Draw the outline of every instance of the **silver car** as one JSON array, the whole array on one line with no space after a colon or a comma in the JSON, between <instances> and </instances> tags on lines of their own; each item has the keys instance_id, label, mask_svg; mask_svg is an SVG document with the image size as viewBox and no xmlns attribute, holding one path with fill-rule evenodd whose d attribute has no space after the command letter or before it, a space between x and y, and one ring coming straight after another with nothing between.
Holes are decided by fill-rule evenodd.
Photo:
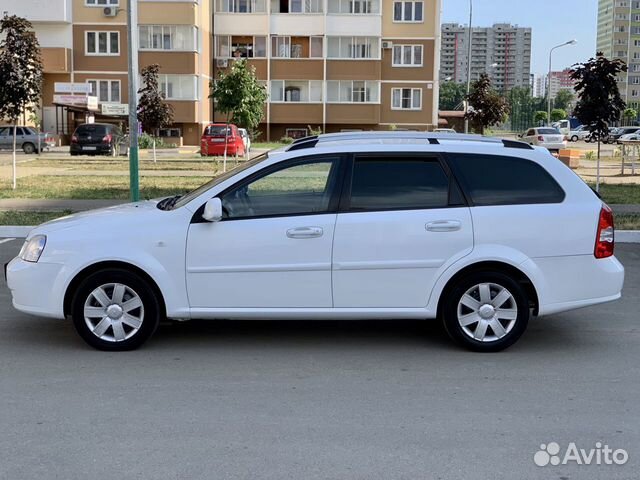
<instances>
[{"instance_id":1,"label":"silver car","mask_svg":"<svg viewBox=\"0 0 640 480\"><path fill-rule=\"evenodd\" d=\"M564 136L558 129L550 127L540 127L536 128L529 128L524 134L520 136L523 141L531 145L544 147L552 151L558 151L565 148L567 144Z\"/></svg>"},{"instance_id":2,"label":"silver car","mask_svg":"<svg viewBox=\"0 0 640 480\"><path fill-rule=\"evenodd\" d=\"M572 142L576 142L579 140L585 140L586 138L590 133L586 126L582 125L573 129L569 132L568 139Z\"/></svg>"},{"instance_id":3,"label":"silver car","mask_svg":"<svg viewBox=\"0 0 640 480\"><path fill-rule=\"evenodd\" d=\"M47 133L38 133L33 127L16 126L16 147L23 150L25 154L31 154L35 152L40 148L42 150L51 148L56 146L54 139ZM0 129L0 149L5 150L12 150L14 138L14 126L2 126Z\"/></svg>"}]
</instances>

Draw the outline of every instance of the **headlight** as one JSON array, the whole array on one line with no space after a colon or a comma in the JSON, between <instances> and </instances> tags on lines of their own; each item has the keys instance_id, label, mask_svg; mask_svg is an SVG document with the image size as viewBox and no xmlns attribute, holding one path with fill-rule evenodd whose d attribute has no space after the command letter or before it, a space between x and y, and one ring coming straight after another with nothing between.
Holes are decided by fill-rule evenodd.
<instances>
[{"instance_id":1,"label":"headlight","mask_svg":"<svg viewBox=\"0 0 640 480\"><path fill-rule=\"evenodd\" d=\"M24 243L19 255L20 258L25 261L34 263L38 262L39 259L45 247L46 243L46 236L42 235L36 235Z\"/></svg>"}]
</instances>

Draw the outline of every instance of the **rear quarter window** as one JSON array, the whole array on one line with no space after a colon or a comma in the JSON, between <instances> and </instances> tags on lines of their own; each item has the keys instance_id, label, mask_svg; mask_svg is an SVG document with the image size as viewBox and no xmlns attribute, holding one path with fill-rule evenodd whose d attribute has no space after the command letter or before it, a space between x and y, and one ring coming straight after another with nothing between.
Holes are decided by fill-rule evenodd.
<instances>
[{"instance_id":1,"label":"rear quarter window","mask_svg":"<svg viewBox=\"0 0 640 480\"><path fill-rule=\"evenodd\" d=\"M545 169L533 161L516 157L467 154L449 154L447 158L457 178L473 204L477 206L560 203L565 199L565 193L561 187Z\"/></svg>"}]
</instances>

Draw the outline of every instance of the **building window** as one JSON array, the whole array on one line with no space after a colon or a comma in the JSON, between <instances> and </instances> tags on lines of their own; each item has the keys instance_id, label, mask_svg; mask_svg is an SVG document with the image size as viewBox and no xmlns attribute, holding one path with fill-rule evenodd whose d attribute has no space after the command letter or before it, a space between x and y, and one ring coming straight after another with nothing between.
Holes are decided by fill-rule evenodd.
<instances>
[{"instance_id":1,"label":"building window","mask_svg":"<svg viewBox=\"0 0 640 480\"><path fill-rule=\"evenodd\" d=\"M328 58L339 59L380 59L379 37L328 37Z\"/></svg>"},{"instance_id":2,"label":"building window","mask_svg":"<svg viewBox=\"0 0 640 480\"><path fill-rule=\"evenodd\" d=\"M85 6L91 6L89 7L100 6L98 7L107 6L119 6L119 0L85 0Z\"/></svg>"},{"instance_id":3,"label":"building window","mask_svg":"<svg viewBox=\"0 0 640 480\"><path fill-rule=\"evenodd\" d=\"M393 45L393 67L403 67L407 66L420 67L423 65L423 45Z\"/></svg>"},{"instance_id":4,"label":"building window","mask_svg":"<svg viewBox=\"0 0 640 480\"><path fill-rule=\"evenodd\" d=\"M90 95L98 97L98 101L101 103L121 103L121 84L120 80L87 80L87 82L91 87Z\"/></svg>"},{"instance_id":5,"label":"building window","mask_svg":"<svg viewBox=\"0 0 640 480\"><path fill-rule=\"evenodd\" d=\"M178 138L182 136L181 129L179 128L165 128L163 129L159 129L158 134L159 137L170 138Z\"/></svg>"},{"instance_id":6,"label":"building window","mask_svg":"<svg viewBox=\"0 0 640 480\"><path fill-rule=\"evenodd\" d=\"M380 83L376 81L327 81L327 101L333 103L379 103L379 97Z\"/></svg>"},{"instance_id":7,"label":"building window","mask_svg":"<svg viewBox=\"0 0 640 480\"><path fill-rule=\"evenodd\" d=\"M297 139L303 138L307 136L309 131L305 128L287 128L286 131L286 136L290 138Z\"/></svg>"},{"instance_id":8,"label":"building window","mask_svg":"<svg viewBox=\"0 0 640 480\"><path fill-rule=\"evenodd\" d=\"M323 0L276 0L271 2L271 12L275 14L284 13L323 13Z\"/></svg>"},{"instance_id":9,"label":"building window","mask_svg":"<svg viewBox=\"0 0 640 480\"><path fill-rule=\"evenodd\" d=\"M392 109L397 110L422 110L422 89L418 88L392 88Z\"/></svg>"},{"instance_id":10,"label":"building window","mask_svg":"<svg viewBox=\"0 0 640 480\"><path fill-rule=\"evenodd\" d=\"M380 0L329 0L328 5L328 12L335 14L376 14L380 13Z\"/></svg>"},{"instance_id":11,"label":"building window","mask_svg":"<svg viewBox=\"0 0 640 480\"><path fill-rule=\"evenodd\" d=\"M239 57L244 58L266 58L266 36L215 36L216 46L216 58L235 58Z\"/></svg>"},{"instance_id":12,"label":"building window","mask_svg":"<svg viewBox=\"0 0 640 480\"><path fill-rule=\"evenodd\" d=\"M198 77L194 75L185 75L171 74L169 75L159 75L159 79L160 91L163 92L168 100L173 100L198 101Z\"/></svg>"},{"instance_id":13,"label":"building window","mask_svg":"<svg viewBox=\"0 0 640 480\"><path fill-rule=\"evenodd\" d=\"M120 32L96 31L87 31L85 34L85 54L94 56L105 55L117 56L120 52Z\"/></svg>"},{"instance_id":14,"label":"building window","mask_svg":"<svg viewBox=\"0 0 640 480\"><path fill-rule=\"evenodd\" d=\"M181 51L197 51L197 28L190 26L149 25L140 25L139 30L140 50L158 50Z\"/></svg>"},{"instance_id":15,"label":"building window","mask_svg":"<svg viewBox=\"0 0 640 480\"><path fill-rule=\"evenodd\" d=\"M394 1L394 22L423 22L423 1Z\"/></svg>"},{"instance_id":16,"label":"building window","mask_svg":"<svg viewBox=\"0 0 640 480\"><path fill-rule=\"evenodd\" d=\"M305 103L313 103L322 102L322 81L315 81L271 80L270 101L275 103L282 102Z\"/></svg>"},{"instance_id":17,"label":"building window","mask_svg":"<svg viewBox=\"0 0 640 480\"><path fill-rule=\"evenodd\" d=\"M216 0L216 12L223 13L266 13L266 0Z\"/></svg>"}]
</instances>

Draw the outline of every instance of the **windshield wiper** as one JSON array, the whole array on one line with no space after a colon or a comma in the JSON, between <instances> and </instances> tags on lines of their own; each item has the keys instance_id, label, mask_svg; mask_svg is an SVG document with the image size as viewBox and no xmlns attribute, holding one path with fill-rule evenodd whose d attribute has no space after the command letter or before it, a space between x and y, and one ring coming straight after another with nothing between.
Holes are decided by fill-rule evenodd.
<instances>
[{"instance_id":1,"label":"windshield wiper","mask_svg":"<svg viewBox=\"0 0 640 480\"><path fill-rule=\"evenodd\" d=\"M171 210L183 195L177 195L175 196L166 198L162 200L158 203L157 207L162 210Z\"/></svg>"}]
</instances>

